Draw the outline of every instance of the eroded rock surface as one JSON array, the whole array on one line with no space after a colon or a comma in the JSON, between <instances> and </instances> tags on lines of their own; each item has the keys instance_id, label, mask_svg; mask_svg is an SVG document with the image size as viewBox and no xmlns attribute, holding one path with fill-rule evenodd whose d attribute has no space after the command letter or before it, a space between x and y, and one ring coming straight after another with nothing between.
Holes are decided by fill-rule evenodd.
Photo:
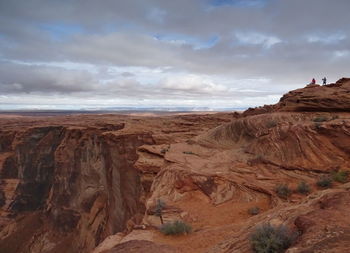
<instances>
[{"instance_id":1,"label":"eroded rock surface","mask_svg":"<svg viewBox=\"0 0 350 253\"><path fill-rule=\"evenodd\" d=\"M126 252L252 252L249 240L251 234L260 224L269 223L275 225L283 224L299 235L297 240L287 252L334 252L341 253L350 251L350 224L346 214L350 207L349 183L333 182L333 189L324 189L315 185L318 179L336 172L350 170L350 79L341 79L337 83L324 86L314 85L290 92L282 97L278 104L248 110L242 114L232 113L163 116L83 115L78 116L5 118L1 123L0 166L0 227L0 252ZM158 231L162 220L157 216L156 207L160 200L163 204L162 217L165 223L180 219L192 225L193 233L172 237L163 235ZM275 193L276 185L285 184L292 190L290 196L282 197ZM300 181L310 185L310 195L301 194L296 189ZM256 216L247 211L251 208L260 208Z\"/></svg>"},{"instance_id":2,"label":"eroded rock surface","mask_svg":"<svg viewBox=\"0 0 350 253\"><path fill-rule=\"evenodd\" d=\"M343 78L334 83L322 86L318 85L308 85L304 88L291 91L283 96L277 104L273 105L267 105L256 108L250 108L242 114L246 116L279 111L300 112L350 112L350 78Z\"/></svg>"},{"instance_id":3,"label":"eroded rock surface","mask_svg":"<svg viewBox=\"0 0 350 253\"><path fill-rule=\"evenodd\" d=\"M200 123L193 123L193 116L189 115L159 118L149 117L133 117L118 115L104 115L98 116L82 115L80 116L33 117L4 117L1 122L0 169L0 252L90 252L108 236L124 231L129 232L136 225L141 223L145 210L145 196L148 189L144 187L141 174L134 164L138 158L137 149L142 146L159 145L177 140L182 141L222 122L227 122L226 115L213 116L199 115ZM159 128L163 123L167 126ZM215 118L219 122L212 122Z\"/></svg>"}]
</instances>

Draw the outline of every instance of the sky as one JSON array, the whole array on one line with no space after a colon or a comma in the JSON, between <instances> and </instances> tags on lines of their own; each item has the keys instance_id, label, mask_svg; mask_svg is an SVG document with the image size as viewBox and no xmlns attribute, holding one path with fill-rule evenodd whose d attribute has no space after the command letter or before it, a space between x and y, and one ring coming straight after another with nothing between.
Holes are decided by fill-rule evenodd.
<instances>
[{"instance_id":1,"label":"sky","mask_svg":"<svg viewBox=\"0 0 350 253\"><path fill-rule=\"evenodd\" d=\"M290 90L303 87L315 77L318 83L325 75L330 83L349 75L350 43L349 0L154 0L0 0L0 109L98 109L118 107L141 107L172 108L176 107L207 108L214 110L225 108L245 108L276 103L282 95Z\"/></svg>"}]
</instances>

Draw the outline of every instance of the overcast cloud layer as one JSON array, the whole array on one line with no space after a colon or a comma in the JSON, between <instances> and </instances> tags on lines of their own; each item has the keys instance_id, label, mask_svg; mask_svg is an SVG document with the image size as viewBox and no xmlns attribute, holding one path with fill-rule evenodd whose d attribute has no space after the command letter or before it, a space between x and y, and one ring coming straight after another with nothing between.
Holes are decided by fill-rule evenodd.
<instances>
[{"instance_id":1,"label":"overcast cloud layer","mask_svg":"<svg viewBox=\"0 0 350 253\"><path fill-rule=\"evenodd\" d=\"M63 109L98 108L125 106L147 107L152 106L166 107L181 106L220 108L243 108L277 102L282 94L292 89L302 87L314 77L319 81L325 75L331 83L344 76L349 76L350 44L349 0L175 0L130 0L126 1L104 0L78 0L74 1L56 0L0 0L0 109L38 108Z\"/></svg>"}]
</instances>

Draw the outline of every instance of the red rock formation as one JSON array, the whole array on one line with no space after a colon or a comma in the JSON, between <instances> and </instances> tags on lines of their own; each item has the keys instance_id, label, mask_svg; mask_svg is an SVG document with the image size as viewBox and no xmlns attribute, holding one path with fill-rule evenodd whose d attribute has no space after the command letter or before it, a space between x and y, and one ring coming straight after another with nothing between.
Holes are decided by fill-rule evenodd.
<instances>
[{"instance_id":1,"label":"red rock formation","mask_svg":"<svg viewBox=\"0 0 350 253\"><path fill-rule=\"evenodd\" d=\"M232 232L228 239L215 246L207 251L209 253L219 253L240 252L245 253L252 252L249 242L250 235L254 229L262 224L269 222L271 224L285 224L294 231L299 234L298 239L291 248L285 252L293 252L301 253L310 252L331 252L344 253L349 251L350 247L350 221L345 214L350 207L350 185L349 183L340 188L322 191L312 194L304 201L300 203L292 205L278 207L258 216L254 217L250 220L236 232Z\"/></svg>"},{"instance_id":2,"label":"red rock formation","mask_svg":"<svg viewBox=\"0 0 350 253\"><path fill-rule=\"evenodd\" d=\"M250 235L258 226L265 223L282 224L299 233L299 238L287 252L315 252L322 249L328 252L348 252L350 248L349 225L346 213L350 206L350 185L334 182L333 189L324 190L316 186L317 179L336 171L350 169L350 79L342 79L336 83L325 86L314 85L290 92L282 97L278 104L248 110L242 114L178 115L158 117L117 116L111 115L43 117L4 118L0 124L0 179L0 252L92 252L131 252L141 250L145 252L251 252L249 241ZM164 221L182 220L191 224L194 232L188 235L174 238L164 236L158 230L160 220L154 207L159 199L165 203L162 213ZM275 189L278 184L287 184L292 190L291 195L284 198L277 195ZM296 187L302 180L310 186L311 193L308 197L297 192ZM259 207L260 213L253 217L248 211L251 207Z\"/></svg>"},{"instance_id":3,"label":"red rock formation","mask_svg":"<svg viewBox=\"0 0 350 253\"><path fill-rule=\"evenodd\" d=\"M335 83L322 86L318 85L308 85L304 88L291 91L284 95L276 105L266 105L262 107L254 108L250 108L242 114L245 116L255 115L265 113L286 111L291 112L350 112L350 78L342 78Z\"/></svg>"},{"instance_id":4,"label":"red rock formation","mask_svg":"<svg viewBox=\"0 0 350 253\"><path fill-rule=\"evenodd\" d=\"M291 227L300 220L299 216L304 213L303 207L316 217L325 217L317 212L317 206L311 201L302 206L303 197L294 192L287 202L277 196L274 190L278 184L287 184L294 190L299 182L304 181L311 186L312 191L319 192L319 188L315 187L318 178L338 170L350 170L350 116L347 112L349 88L348 78L334 84L325 87L315 86L302 89L284 96L279 104L245 112L242 117L213 129L186 143L171 144L163 157L163 164L159 159L156 171L159 171L153 181L151 193L146 205L147 210L152 210L157 199L161 199L170 204L165 213L165 220L184 219L201 231L180 243L176 244L183 252L250 252L249 235L257 225L257 220L244 217L243 210L233 206L245 206L246 210L250 206L258 206L263 210L271 209L260 217L260 222L275 222L284 223ZM320 234L311 234L299 238L301 243L313 249L320 243ZM210 246L200 238L211 236L212 245L221 240L217 237L221 233L239 239L221 243L209 251ZM148 211L143 222L155 226L159 225L159 220L153 216L152 212ZM232 232L226 232L222 222L216 215L227 216L223 220L232 227ZM345 252L348 246L345 235L338 238L345 245L334 252ZM346 205L339 213L335 213L335 223L342 223L341 213L345 213ZM151 241L162 242L162 238L155 235ZM321 192L321 196L332 196L333 192ZM327 225L327 220L322 220L317 228ZM340 197L345 201L347 190ZM230 218L231 213L236 213L236 218ZM291 208L296 211L292 214L288 213ZM297 247L294 252L304 252ZM297 98L304 100L296 104ZM209 220L206 218L215 219L214 223ZM247 224L242 227L242 220ZM226 203L231 207L226 209ZM141 169L148 167L144 164ZM191 241L192 246L186 245ZM284 218L278 220L279 215ZM308 242L314 240L315 244ZM336 94L342 94L339 98ZM308 103L307 98L312 99ZM321 105L318 109L317 104Z\"/></svg>"},{"instance_id":5,"label":"red rock formation","mask_svg":"<svg viewBox=\"0 0 350 253\"><path fill-rule=\"evenodd\" d=\"M113 248L109 250L104 251L101 253L131 253L135 252L152 253L156 252L159 253L175 253L179 252L177 251L173 248L169 246L162 245L158 245L149 241L137 240L133 240L135 241L131 241L123 243L122 243Z\"/></svg>"},{"instance_id":6,"label":"red rock formation","mask_svg":"<svg viewBox=\"0 0 350 253\"><path fill-rule=\"evenodd\" d=\"M46 242L47 238L60 237L65 241L65 247L71 249L66 252L74 252L78 248L92 249L105 237L125 229L126 221L144 213L144 206L139 200L142 192L142 188L139 182L138 172L134 169L133 164L136 160L136 148L144 143L153 144L152 138L148 133L117 135L119 134L105 134L100 131L85 129L69 129L62 127L37 127L16 134L13 144L13 155L8 156L4 162L1 171L2 185L6 186L9 180L16 180L19 184L13 188L13 192L6 191L7 196L11 195L11 198L6 198L4 208L8 216L14 217L19 216L24 212L39 211L41 215L39 219L44 225L36 233L36 242L20 242L27 247L37 247L38 241ZM11 236L2 242L8 252L20 252L7 247L6 241L11 241ZM53 245L52 250L59 246ZM48 229L53 230L44 232Z\"/></svg>"},{"instance_id":7,"label":"red rock formation","mask_svg":"<svg viewBox=\"0 0 350 253\"><path fill-rule=\"evenodd\" d=\"M207 128L224 121L226 116L213 116L218 122L210 122L211 116L199 116L200 121L193 123L193 116L178 116L163 119L169 126L154 130L154 126L164 124L155 118L116 116L103 115L98 117L94 116L34 117L13 118L5 117L0 123L2 127L0 134L0 228L0 252L89 252L108 236L123 231L129 231L136 224L140 223L145 212L144 201L144 191L139 171L133 166L138 157L136 150L139 146L184 139L202 130L199 126L201 124Z\"/></svg>"}]
</instances>

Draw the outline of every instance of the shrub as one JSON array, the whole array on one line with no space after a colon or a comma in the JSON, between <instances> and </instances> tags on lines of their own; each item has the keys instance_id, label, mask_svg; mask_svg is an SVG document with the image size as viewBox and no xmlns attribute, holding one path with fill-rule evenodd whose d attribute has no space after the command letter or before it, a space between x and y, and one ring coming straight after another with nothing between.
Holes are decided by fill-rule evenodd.
<instances>
[{"instance_id":1,"label":"shrub","mask_svg":"<svg viewBox=\"0 0 350 253\"><path fill-rule=\"evenodd\" d=\"M255 207L250 208L248 209L248 213L251 215L256 215L260 213L260 208L255 206Z\"/></svg>"},{"instance_id":2,"label":"shrub","mask_svg":"<svg viewBox=\"0 0 350 253\"><path fill-rule=\"evenodd\" d=\"M275 189L275 191L279 197L286 199L291 195L291 191L287 185L285 184L279 184Z\"/></svg>"},{"instance_id":3,"label":"shrub","mask_svg":"<svg viewBox=\"0 0 350 253\"><path fill-rule=\"evenodd\" d=\"M270 120L266 122L268 123L266 124L268 128L272 128L277 126L277 122L274 120Z\"/></svg>"},{"instance_id":4,"label":"shrub","mask_svg":"<svg viewBox=\"0 0 350 253\"><path fill-rule=\"evenodd\" d=\"M333 115L332 118L332 120L339 119L339 115Z\"/></svg>"},{"instance_id":5,"label":"shrub","mask_svg":"<svg viewBox=\"0 0 350 253\"><path fill-rule=\"evenodd\" d=\"M322 127L321 123L317 122L314 123L315 128L319 130L323 128Z\"/></svg>"},{"instance_id":6,"label":"shrub","mask_svg":"<svg viewBox=\"0 0 350 253\"><path fill-rule=\"evenodd\" d=\"M187 234L191 232L192 231L192 227L188 224L182 221L175 221L171 223L166 223L161 226L160 229L161 232L166 235L174 235Z\"/></svg>"},{"instance_id":7,"label":"shrub","mask_svg":"<svg viewBox=\"0 0 350 253\"><path fill-rule=\"evenodd\" d=\"M332 179L328 176L324 176L320 178L319 179L316 184L317 184L317 186L324 188L328 188L332 186Z\"/></svg>"},{"instance_id":8,"label":"shrub","mask_svg":"<svg viewBox=\"0 0 350 253\"><path fill-rule=\"evenodd\" d=\"M316 122L323 122L328 120L326 116L318 116L314 118L313 121Z\"/></svg>"},{"instance_id":9,"label":"shrub","mask_svg":"<svg viewBox=\"0 0 350 253\"><path fill-rule=\"evenodd\" d=\"M342 183L344 183L348 181L349 171L336 171L338 172L333 172L332 175L332 179L335 181Z\"/></svg>"},{"instance_id":10,"label":"shrub","mask_svg":"<svg viewBox=\"0 0 350 253\"><path fill-rule=\"evenodd\" d=\"M287 227L282 225L278 226L273 226L269 224L264 224L258 228L251 234L250 241L253 251L257 253L281 253L291 246L291 244L295 241L297 237L297 233L292 233Z\"/></svg>"},{"instance_id":11,"label":"shrub","mask_svg":"<svg viewBox=\"0 0 350 253\"><path fill-rule=\"evenodd\" d=\"M298 192L302 194L305 194L306 195L310 193L310 186L305 182L303 181L299 183L297 189Z\"/></svg>"}]
</instances>

